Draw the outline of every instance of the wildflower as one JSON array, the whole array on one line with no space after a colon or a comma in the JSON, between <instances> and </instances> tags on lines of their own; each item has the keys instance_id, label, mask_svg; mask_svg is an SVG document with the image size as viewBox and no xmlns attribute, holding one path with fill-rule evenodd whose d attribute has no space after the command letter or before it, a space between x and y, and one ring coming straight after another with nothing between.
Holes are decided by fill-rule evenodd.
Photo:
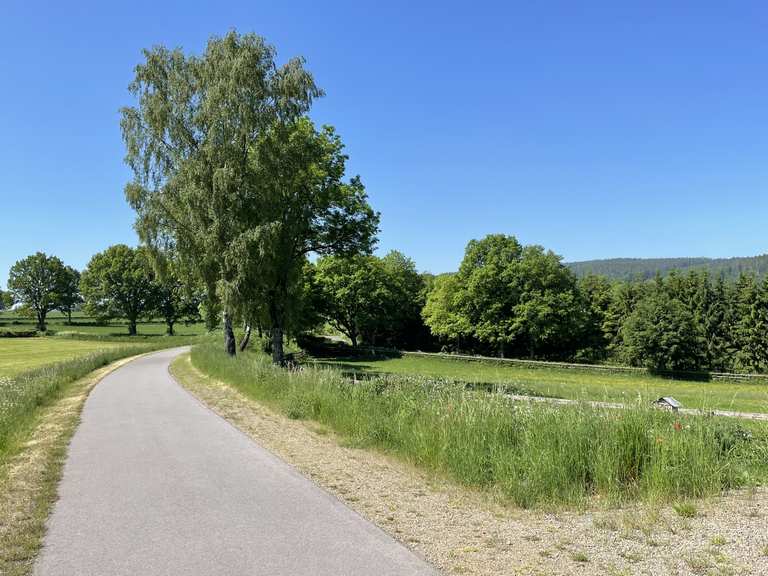
<instances>
[{"instance_id":1,"label":"wildflower","mask_svg":"<svg viewBox=\"0 0 768 576\"><path fill-rule=\"evenodd\" d=\"M673 427L676 431L680 431L682 430L682 426L680 422L679 421L675 421L673 425Z\"/></svg>"}]
</instances>

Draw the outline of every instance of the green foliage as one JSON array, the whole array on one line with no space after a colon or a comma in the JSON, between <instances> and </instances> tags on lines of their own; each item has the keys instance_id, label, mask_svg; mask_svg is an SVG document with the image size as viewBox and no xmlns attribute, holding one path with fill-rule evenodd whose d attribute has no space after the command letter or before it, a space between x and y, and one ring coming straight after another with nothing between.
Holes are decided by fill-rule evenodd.
<instances>
[{"instance_id":1,"label":"green foliage","mask_svg":"<svg viewBox=\"0 0 768 576\"><path fill-rule=\"evenodd\" d=\"M69 266L65 266L62 274L62 278L57 305L57 309L68 317L68 321L71 321L72 313L77 306L83 302L79 287L80 279L80 273L75 269Z\"/></svg>"},{"instance_id":2,"label":"green foliage","mask_svg":"<svg viewBox=\"0 0 768 576\"><path fill-rule=\"evenodd\" d=\"M206 321L211 326L213 315L222 307L225 320L225 343L230 354L235 352L232 318L239 314L248 324L268 319L276 360L281 363L283 334L296 318L303 286L301 276L307 254L343 254L370 251L379 218L370 208L359 177L343 183L346 159L340 139L329 126L318 131L305 116L320 91L298 57L279 68L275 63L275 49L259 36L232 32L221 38L212 37L203 56L197 57L159 47L147 52L130 87L139 105L122 109L122 126L129 164L135 175L125 194L137 214L137 229L144 243L173 250L206 289Z\"/></svg>"},{"instance_id":3,"label":"green foliage","mask_svg":"<svg viewBox=\"0 0 768 576\"><path fill-rule=\"evenodd\" d=\"M738 312L738 319L735 326L735 338L738 345L738 351L736 355L736 364L740 369L755 372L762 372L768 369L768 279L758 282L753 275L742 275L736 283L736 304Z\"/></svg>"},{"instance_id":4,"label":"green foliage","mask_svg":"<svg viewBox=\"0 0 768 576\"><path fill-rule=\"evenodd\" d=\"M155 290L155 301L154 312L164 319L167 329L166 333L170 336L174 335L175 325L182 320L188 323L195 322L200 319L203 294L194 281L194 275L185 267L184 263L171 250L163 251L146 247L144 251L152 268L152 277Z\"/></svg>"},{"instance_id":5,"label":"green foliage","mask_svg":"<svg viewBox=\"0 0 768 576\"><path fill-rule=\"evenodd\" d=\"M14 303L14 297L10 291L6 291L0 290L0 311L11 308Z\"/></svg>"},{"instance_id":6,"label":"green foliage","mask_svg":"<svg viewBox=\"0 0 768 576\"><path fill-rule=\"evenodd\" d=\"M580 360L593 361L604 360L608 354L608 350L611 340L606 332L605 327L607 323L612 302L612 285L605 277L592 275L588 275L578 280L577 289L582 300L581 305L584 309L581 342L576 358Z\"/></svg>"},{"instance_id":7,"label":"green foliage","mask_svg":"<svg viewBox=\"0 0 768 576\"><path fill-rule=\"evenodd\" d=\"M692 315L680 301L669 296L664 289L659 288L650 296L644 299L639 303L623 325L621 330L623 339L623 356L629 364L662 371L669 370L700 370L704 362L703 345Z\"/></svg>"},{"instance_id":8,"label":"green foliage","mask_svg":"<svg viewBox=\"0 0 768 576\"><path fill-rule=\"evenodd\" d=\"M41 252L37 253L15 263L9 273L8 287L14 301L24 304L24 308L35 314L37 321L37 328L42 331L46 331L46 318L49 312L65 305L73 296L71 283L72 275L76 273L72 268L66 267L60 259L54 256L48 256Z\"/></svg>"},{"instance_id":9,"label":"green foliage","mask_svg":"<svg viewBox=\"0 0 768 576\"><path fill-rule=\"evenodd\" d=\"M435 289L436 294L428 302L424 317L434 333L451 337L468 333L480 343L497 350L502 356L508 353L533 357L567 357L574 352L579 332L583 324L583 311L574 276L561 264L560 257L537 246L521 246L513 236L491 235L479 241L474 240L469 243L458 273L449 280L444 280Z\"/></svg>"},{"instance_id":10,"label":"green foliage","mask_svg":"<svg viewBox=\"0 0 768 576\"><path fill-rule=\"evenodd\" d=\"M581 503L595 495L619 502L633 499L666 500L705 496L766 478L766 436L763 428L752 442L743 442L732 450L723 451L710 418L686 418L683 425L676 425L676 416L659 410L636 408L618 411L596 409L588 406L558 407L512 403L504 394L474 392L446 381L412 377L378 376L354 382L335 370L310 368L289 372L274 368L261 353L244 354L234 362L208 344L192 349L193 365L212 377L229 383L249 396L295 418L320 421L355 445L373 447L393 453L420 467L443 474L463 484L494 491L525 507Z\"/></svg>"},{"instance_id":11,"label":"green foliage","mask_svg":"<svg viewBox=\"0 0 768 576\"><path fill-rule=\"evenodd\" d=\"M364 188L359 178L355 177L348 182L343 181L346 159L341 141L330 126L318 131L308 119L302 118L289 125L277 124L266 131L256 144L252 160L254 181L256 185L256 211L250 221L250 229L245 231L236 239L231 248L232 265L237 271L233 281L221 284L226 294L247 295L236 300L255 303L263 309L262 315L268 318L275 363L282 363L282 338L285 331L295 327L301 300L302 276L308 254L328 255L335 254L343 256L370 252L374 244L379 218L369 206Z\"/></svg>"},{"instance_id":12,"label":"green foliage","mask_svg":"<svg viewBox=\"0 0 768 576\"><path fill-rule=\"evenodd\" d=\"M468 318L460 312L458 298L460 294L457 274L442 274L435 278L431 289L428 294L422 313L425 322L435 336L447 341L454 342L454 347L457 351L461 350L461 338L469 338L473 332Z\"/></svg>"},{"instance_id":13,"label":"green foliage","mask_svg":"<svg viewBox=\"0 0 768 576\"><path fill-rule=\"evenodd\" d=\"M480 242L471 242L459 272L436 278L421 313L433 334L454 349L486 354L504 350L516 357L565 358L582 362L603 362L624 363L667 371L768 372L768 281L758 282L754 275L744 274L734 283L721 276L713 282L709 272L692 270L685 274L672 271L665 277L659 274L654 280L611 281L602 276L586 275L575 282L556 256L538 247L522 247L512 237L490 236Z\"/></svg>"},{"instance_id":14,"label":"green foliage","mask_svg":"<svg viewBox=\"0 0 768 576\"><path fill-rule=\"evenodd\" d=\"M250 268L242 264L237 256L243 245L242 236L254 234L263 222L260 211L264 204L258 200L258 183L253 174L255 146L266 130L277 122L289 124L308 111L314 98L322 94L300 59L295 58L279 68L275 62L275 50L261 36L231 32L222 38L212 37L202 57L184 55L181 51L157 47L144 52L145 62L138 66L130 90L138 100L138 106L123 108L121 125L127 150L126 160L134 174L134 179L126 188L126 197L137 213L137 229L142 240L151 245L172 248L194 273L206 292L206 312L211 316L223 304L227 349L234 355L235 348L230 316L235 308L245 308L237 291L250 280L237 276ZM248 286L246 297L255 290Z\"/></svg>"},{"instance_id":15,"label":"green foliage","mask_svg":"<svg viewBox=\"0 0 768 576\"><path fill-rule=\"evenodd\" d=\"M157 286L153 281L147 256L143 248L135 249L122 244L112 246L106 250L93 256L81 277L81 291L85 299L85 310L103 319L125 317L129 322L129 335L136 335L136 324L139 318L150 315L156 307L158 296Z\"/></svg>"},{"instance_id":16,"label":"green foliage","mask_svg":"<svg viewBox=\"0 0 768 576\"><path fill-rule=\"evenodd\" d=\"M321 308L328 321L337 329L349 337L354 347L361 343L406 348L417 345L425 339L425 331L420 316L425 297L424 280L418 273L413 262L397 251L393 251L382 258L371 256L337 257L331 256L318 260L315 277L322 294Z\"/></svg>"},{"instance_id":17,"label":"green foliage","mask_svg":"<svg viewBox=\"0 0 768 576\"><path fill-rule=\"evenodd\" d=\"M713 277L723 276L727 279L735 280L742 274L755 274L762 277L768 272L768 254L751 257L741 257L716 259L704 258L623 258L596 260L568 263L567 266L579 277L594 274L604 276L612 280L633 281L639 281L652 279L658 274L665 276L674 271L683 272L691 271L698 272L708 271Z\"/></svg>"}]
</instances>

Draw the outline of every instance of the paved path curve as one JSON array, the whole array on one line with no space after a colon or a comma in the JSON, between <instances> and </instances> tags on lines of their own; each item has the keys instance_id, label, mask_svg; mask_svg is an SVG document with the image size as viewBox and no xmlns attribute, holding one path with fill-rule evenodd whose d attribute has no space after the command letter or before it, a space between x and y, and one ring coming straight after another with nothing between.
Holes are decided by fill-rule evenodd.
<instances>
[{"instance_id":1,"label":"paved path curve","mask_svg":"<svg viewBox=\"0 0 768 576\"><path fill-rule=\"evenodd\" d=\"M72 440L56 504L34 573L40 576L199 575L341 576L346 575L436 575L435 571L421 559L200 404L170 377L167 365L182 350L176 349L141 357L108 375L93 391L85 405L81 423Z\"/></svg>"}]
</instances>

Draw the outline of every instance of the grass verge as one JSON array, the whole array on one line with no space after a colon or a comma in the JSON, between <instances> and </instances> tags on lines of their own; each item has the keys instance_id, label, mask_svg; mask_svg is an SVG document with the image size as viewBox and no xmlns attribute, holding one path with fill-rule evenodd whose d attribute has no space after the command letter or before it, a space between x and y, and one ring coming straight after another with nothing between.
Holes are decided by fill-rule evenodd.
<instances>
[{"instance_id":1,"label":"grass verge","mask_svg":"<svg viewBox=\"0 0 768 576\"><path fill-rule=\"evenodd\" d=\"M643 407L614 411L581 405L554 407L513 403L502 394L472 392L462 386L421 377L382 375L356 383L344 377L339 370L309 367L291 372L273 367L265 355L254 352L230 359L215 345L206 343L192 349L192 364L204 373L238 388L242 393L296 419L310 419L322 423L356 446L374 447L396 455L424 469L444 475L464 485L491 490L523 507L581 505L595 496L615 503L638 499L666 501L710 495L735 487L763 482L768 472L768 437L765 426L742 424L728 420L698 417L682 417Z\"/></svg>"}]
</instances>

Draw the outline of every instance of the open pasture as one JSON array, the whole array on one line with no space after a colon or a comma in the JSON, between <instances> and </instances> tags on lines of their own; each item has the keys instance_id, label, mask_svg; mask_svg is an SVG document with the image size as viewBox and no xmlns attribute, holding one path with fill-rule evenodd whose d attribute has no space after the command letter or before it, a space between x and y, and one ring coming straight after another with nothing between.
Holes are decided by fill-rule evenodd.
<instances>
[{"instance_id":1,"label":"open pasture","mask_svg":"<svg viewBox=\"0 0 768 576\"><path fill-rule=\"evenodd\" d=\"M111 349L123 345L115 342L96 340L82 340L48 337L35 337L31 338L0 338L0 377L12 377L23 372L45 365L69 360L95 352Z\"/></svg>"},{"instance_id":2,"label":"open pasture","mask_svg":"<svg viewBox=\"0 0 768 576\"><path fill-rule=\"evenodd\" d=\"M388 359L345 359L332 360L327 363L341 367L346 372L364 374L389 373L444 378L470 383L510 386L515 392L578 400L618 402L632 402L638 400L648 403L662 396L675 396L686 408L768 413L768 384L756 382L704 381L673 379L647 374L617 373L584 369L575 370L551 367L532 367L494 362L487 362L405 354L401 357Z\"/></svg>"}]
</instances>

